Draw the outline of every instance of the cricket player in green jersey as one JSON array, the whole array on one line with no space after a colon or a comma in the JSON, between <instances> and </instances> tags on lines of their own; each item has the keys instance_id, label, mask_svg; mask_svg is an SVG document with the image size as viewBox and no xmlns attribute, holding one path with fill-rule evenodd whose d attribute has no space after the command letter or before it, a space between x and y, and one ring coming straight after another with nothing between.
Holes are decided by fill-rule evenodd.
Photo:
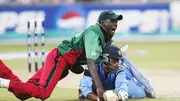
<instances>
[{"instance_id":1,"label":"cricket player in green jersey","mask_svg":"<svg viewBox=\"0 0 180 101\"><path fill-rule=\"evenodd\" d=\"M97 88L97 93L100 99L103 99L103 96L104 90L99 77L95 63L99 61L101 58L104 46L107 44L111 44L111 39L115 33L115 31L117 28L117 21L122 20L123 16L115 13L111 11L104 11L100 13L98 20L96 24L89 27L83 32L79 34L76 35L69 40L65 40L55 48L49 52L46 58L44 66L33 75L28 81L24 82L22 82L0 59L0 88L6 88L11 92L18 98L22 100L25 100L32 97L38 98L42 100L44 100L48 98L51 94L56 85L57 85L58 81L65 77L66 77L69 72L69 70L77 74L82 73L84 69L81 65L83 64L87 64L88 68Z\"/></svg>"}]
</instances>

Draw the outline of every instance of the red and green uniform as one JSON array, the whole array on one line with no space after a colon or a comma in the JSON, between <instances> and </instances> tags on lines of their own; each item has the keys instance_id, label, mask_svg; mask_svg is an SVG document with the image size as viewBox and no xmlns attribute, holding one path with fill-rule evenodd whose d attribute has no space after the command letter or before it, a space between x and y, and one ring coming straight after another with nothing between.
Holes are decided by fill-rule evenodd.
<instances>
[{"instance_id":1,"label":"red and green uniform","mask_svg":"<svg viewBox=\"0 0 180 101\"><path fill-rule=\"evenodd\" d=\"M13 81L13 79L11 79L9 87L9 91L10 91L15 94L18 98L22 100L25 99L32 97L41 98L39 99L44 99L48 98L51 94L54 88L58 82L60 80L67 75L67 71L69 68L73 68L74 64L78 63L86 63L86 58L89 58L94 60L97 61L99 60L102 52L102 48L108 43L105 43L104 36L99 26L99 24L94 24L96 25L91 26L88 28L82 33L76 35L70 40L64 40L61 45L59 43L58 47L49 52L46 58L44 66L31 78L25 83L24 83L19 80ZM9 77L14 78L11 76L16 76L13 73L9 74ZM8 78L7 74L5 78ZM7 71L10 71L7 69L6 67ZM110 43L110 42L111 41L107 42ZM0 73L1 75L1 70Z\"/></svg>"},{"instance_id":2,"label":"red and green uniform","mask_svg":"<svg viewBox=\"0 0 180 101\"><path fill-rule=\"evenodd\" d=\"M82 33L76 35L69 41L66 40L61 43L63 44L58 45L58 49L62 55L66 54L67 52L71 50L75 50L77 52L84 52L86 53L86 57L92 59L96 61L98 60L102 52L102 49L105 45L106 44L104 38L102 31L100 29L99 24L98 24L91 26Z\"/></svg>"}]
</instances>

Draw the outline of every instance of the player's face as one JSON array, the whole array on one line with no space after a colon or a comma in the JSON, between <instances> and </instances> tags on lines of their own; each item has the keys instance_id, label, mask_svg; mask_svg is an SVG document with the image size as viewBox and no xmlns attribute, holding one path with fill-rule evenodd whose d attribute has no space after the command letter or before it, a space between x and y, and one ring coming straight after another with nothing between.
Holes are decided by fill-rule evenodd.
<instances>
[{"instance_id":1,"label":"player's face","mask_svg":"<svg viewBox=\"0 0 180 101\"><path fill-rule=\"evenodd\" d=\"M119 63L119 59L112 59L110 58L109 66L108 67L113 70L114 70L118 67Z\"/></svg>"},{"instance_id":2,"label":"player's face","mask_svg":"<svg viewBox=\"0 0 180 101\"><path fill-rule=\"evenodd\" d=\"M117 24L118 20L116 19L107 19L103 21L103 25L107 32L108 35L109 33L110 39L114 36L115 32L115 31L117 28Z\"/></svg>"}]
</instances>

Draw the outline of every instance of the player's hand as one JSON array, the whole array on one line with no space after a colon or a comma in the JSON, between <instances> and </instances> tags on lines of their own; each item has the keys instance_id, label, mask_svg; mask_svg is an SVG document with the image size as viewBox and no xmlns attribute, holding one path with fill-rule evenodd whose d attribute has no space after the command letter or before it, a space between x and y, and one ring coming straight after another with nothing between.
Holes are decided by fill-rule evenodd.
<instances>
[{"instance_id":1,"label":"player's hand","mask_svg":"<svg viewBox=\"0 0 180 101\"><path fill-rule=\"evenodd\" d=\"M103 97L104 90L100 88L97 88L96 91L100 100L104 98Z\"/></svg>"},{"instance_id":2,"label":"player's hand","mask_svg":"<svg viewBox=\"0 0 180 101\"><path fill-rule=\"evenodd\" d=\"M127 101L128 97L128 93L125 91L121 91L117 92L112 90L107 90L103 95L105 101L120 101L118 100L123 101Z\"/></svg>"},{"instance_id":3,"label":"player's hand","mask_svg":"<svg viewBox=\"0 0 180 101\"><path fill-rule=\"evenodd\" d=\"M127 101L128 97L128 93L125 91L118 91L117 93L116 91L117 97L118 95L119 100L123 101Z\"/></svg>"},{"instance_id":4,"label":"player's hand","mask_svg":"<svg viewBox=\"0 0 180 101\"><path fill-rule=\"evenodd\" d=\"M104 92L106 93L103 94L104 101L119 101L118 95L112 90L108 90Z\"/></svg>"}]
</instances>

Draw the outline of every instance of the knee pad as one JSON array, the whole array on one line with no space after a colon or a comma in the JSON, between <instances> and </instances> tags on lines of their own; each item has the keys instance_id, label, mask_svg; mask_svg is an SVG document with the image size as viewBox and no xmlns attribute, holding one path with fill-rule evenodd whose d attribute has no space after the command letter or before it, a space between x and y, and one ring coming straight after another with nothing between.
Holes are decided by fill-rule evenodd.
<instances>
[{"instance_id":1,"label":"knee pad","mask_svg":"<svg viewBox=\"0 0 180 101\"><path fill-rule=\"evenodd\" d=\"M70 71L76 74L80 74L84 72L84 68L80 65L74 65L71 69L70 67Z\"/></svg>"}]
</instances>

